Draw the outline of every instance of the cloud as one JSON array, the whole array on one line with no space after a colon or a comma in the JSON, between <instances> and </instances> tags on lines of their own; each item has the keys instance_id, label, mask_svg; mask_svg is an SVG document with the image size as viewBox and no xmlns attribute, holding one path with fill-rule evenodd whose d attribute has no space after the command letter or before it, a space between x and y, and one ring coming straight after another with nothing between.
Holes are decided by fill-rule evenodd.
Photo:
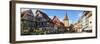
<instances>
[{"instance_id":1,"label":"cloud","mask_svg":"<svg viewBox=\"0 0 100 44\"><path fill-rule=\"evenodd\" d=\"M54 16L49 16L49 18L53 19Z\"/></svg>"},{"instance_id":2,"label":"cloud","mask_svg":"<svg viewBox=\"0 0 100 44\"><path fill-rule=\"evenodd\" d=\"M77 15L77 19L73 22L75 23L80 19L83 14L83 12L81 12Z\"/></svg>"},{"instance_id":3,"label":"cloud","mask_svg":"<svg viewBox=\"0 0 100 44\"><path fill-rule=\"evenodd\" d=\"M62 23L64 18L63 19L63 17L58 19L61 21Z\"/></svg>"},{"instance_id":4,"label":"cloud","mask_svg":"<svg viewBox=\"0 0 100 44\"><path fill-rule=\"evenodd\" d=\"M21 9L21 12L23 12L27 10L30 10L28 9Z\"/></svg>"},{"instance_id":5,"label":"cloud","mask_svg":"<svg viewBox=\"0 0 100 44\"><path fill-rule=\"evenodd\" d=\"M83 12L80 12L78 15L78 17L81 17L83 14Z\"/></svg>"},{"instance_id":6,"label":"cloud","mask_svg":"<svg viewBox=\"0 0 100 44\"><path fill-rule=\"evenodd\" d=\"M34 15L35 17L36 15L35 13L37 9L32 9L32 11Z\"/></svg>"},{"instance_id":7,"label":"cloud","mask_svg":"<svg viewBox=\"0 0 100 44\"><path fill-rule=\"evenodd\" d=\"M74 24L74 21L70 20L69 19L69 24Z\"/></svg>"}]
</instances>

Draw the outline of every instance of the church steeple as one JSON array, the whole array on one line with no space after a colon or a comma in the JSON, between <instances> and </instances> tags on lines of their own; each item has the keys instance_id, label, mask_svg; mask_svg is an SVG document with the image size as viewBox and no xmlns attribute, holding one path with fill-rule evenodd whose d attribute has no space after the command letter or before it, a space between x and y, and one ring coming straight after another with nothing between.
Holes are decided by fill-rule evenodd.
<instances>
[{"instance_id":1,"label":"church steeple","mask_svg":"<svg viewBox=\"0 0 100 44\"><path fill-rule=\"evenodd\" d=\"M64 20L68 20L67 12L65 16L64 15Z\"/></svg>"},{"instance_id":2,"label":"church steeple","mask_svg":"<svg viewBox=\"0 0 100 44\"><path fill-rule=\"evenodd\" d=\"M64 15L64 19L63 22L64 20L64 25L65 27L69 27L69 20L67 14L67 12L65 16Z\"/></svg>"}]
</instances>

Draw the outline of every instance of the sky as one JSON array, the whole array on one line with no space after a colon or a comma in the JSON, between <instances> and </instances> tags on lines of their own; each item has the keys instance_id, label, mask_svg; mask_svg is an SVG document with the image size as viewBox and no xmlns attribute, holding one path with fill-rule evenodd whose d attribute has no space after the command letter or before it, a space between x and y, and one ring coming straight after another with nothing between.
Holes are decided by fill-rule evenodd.
<instances>
[{"instance_id":1,"label":"sky","mask_svg":"<svg viewBox=\"0 0 100 44\"><path fill-rule=\"evenodd\" d=\"M83 11L85 10L66 10L54 9L40 9L41 11L45 13L46 13L52 20L54 16L57 16L61 22L63 22L64 16L67 15L69 20L69 23L72 24L76 23L83 14ZM37 9L31 9L33 13L35 13ZM22 9L22 12L28 10L30 9Z\"/></svg>"},{"instance_id":2,"label":"sky","mask_svg":"<svg viewBox=\"0 0 100 44\"><path fill-rule=\"evenodd\" d=\"M64 17L67 13L67 15L69 19L69 23L72 24L73 24L78 21L78 20L83 14L83 10L64 10L52 9L42 9L42 11L48 15L52 20L53 16L57 16L60 20L61 21L63 22Z\"/></svg>"}]
</instances>

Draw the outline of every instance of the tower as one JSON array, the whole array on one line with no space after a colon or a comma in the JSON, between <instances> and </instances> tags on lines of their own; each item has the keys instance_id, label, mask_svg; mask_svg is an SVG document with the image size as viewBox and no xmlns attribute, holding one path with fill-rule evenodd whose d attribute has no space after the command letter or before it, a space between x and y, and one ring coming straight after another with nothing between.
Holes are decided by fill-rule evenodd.
<instances>
[{"instance_id":1,"label":"tower","mask_svg":"<svg viewBox=\"0 0 100 44\"><path fill-rule=\"evenodd\" d=\"M67 14L64 16L64 21L63 19L64 25L65 27L69 27L69 20Z\"/></svg>"}]
</instances>

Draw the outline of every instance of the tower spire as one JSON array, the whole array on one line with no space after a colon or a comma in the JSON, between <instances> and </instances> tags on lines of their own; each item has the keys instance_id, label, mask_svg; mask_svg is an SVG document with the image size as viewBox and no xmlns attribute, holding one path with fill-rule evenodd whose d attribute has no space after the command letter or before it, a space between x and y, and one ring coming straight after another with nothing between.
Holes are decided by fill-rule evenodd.
<instances>
[{"instance_id":1,"label":"tower spire","mask_svg":"<svg viewBox=\"0 0 100 44\"><path fill-rule=\"evenodd\" d=\"M65 16L64 15L64 20L68 20L67 12Z\"/></svg>"},{"instance_id":2,"label":"tower spire","mask_svg":"<svg viewBox=\"0 0 100 44\"><path fill-rule=\"evenodd\" d=\"M65 27L69 27L69 20L67 14L67 12L65 16L64 15L64 19L63 22L64 20L64 25Z\"/></svg>"}]
</instances>

